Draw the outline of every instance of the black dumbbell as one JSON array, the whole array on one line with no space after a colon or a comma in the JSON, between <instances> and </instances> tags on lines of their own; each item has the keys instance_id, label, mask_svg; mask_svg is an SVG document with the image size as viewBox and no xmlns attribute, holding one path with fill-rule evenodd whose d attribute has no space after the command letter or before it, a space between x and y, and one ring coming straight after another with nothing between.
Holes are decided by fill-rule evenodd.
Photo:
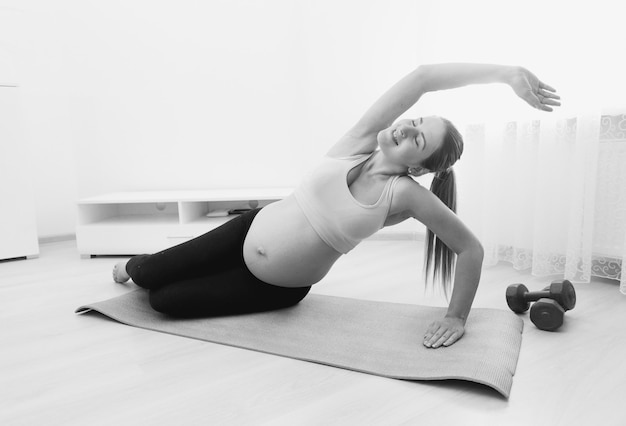
<instances>
[{"instance_id":1,"label":"black dumbbell","mask_svg":"<svg viewBox=\"0 0 626 426\"><path fill-rule=\"evenodd\" d=\"M576 303L576 296L574 288L570 281L566 280L554 280L550 286L545 288L541 291L535 292L529 292L528 288L523 284L519 283L510 285L506 291L506 297L507 303L511 310L517 313L522 313L528 310L531 302L534 302L544 298L556 301L565 311L573 309Z\"/></svg>"},{"instance_id":2,"label":"black dumbbell","mask_svg":"<svg viewBox=\"0 0 626 426\"><path fill-rule=\"evenodd\" d=\"M538 328L542 330L553 331L559 328L563 323L565 311L563 307L555 300L546 298L543 298L534 303L530 310L530 318L532 323Z\"/></svg>"}]
</instances>

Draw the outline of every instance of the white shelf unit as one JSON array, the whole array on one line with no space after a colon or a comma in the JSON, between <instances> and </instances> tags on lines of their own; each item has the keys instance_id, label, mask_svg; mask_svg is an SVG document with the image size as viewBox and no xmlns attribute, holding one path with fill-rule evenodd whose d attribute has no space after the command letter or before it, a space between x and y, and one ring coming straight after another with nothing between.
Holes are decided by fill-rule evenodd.
<instances>
[{"instance_id":1,"label":"white shelf unit","mask_svg":"<svg viewBox=\"0 0 626 426\"><path fill-rule=\"evenodd\" d=\"M255 188L194 191L159 191L114 193L78 200L77 249L83 258L100 255L132 255L156 252L189 240L209 231L232 219L238 215L230 215L223 217L207 217L207 214L218 211L262 207L286 197L292 192L293 188Z\"/></svg>"}]
</instances>

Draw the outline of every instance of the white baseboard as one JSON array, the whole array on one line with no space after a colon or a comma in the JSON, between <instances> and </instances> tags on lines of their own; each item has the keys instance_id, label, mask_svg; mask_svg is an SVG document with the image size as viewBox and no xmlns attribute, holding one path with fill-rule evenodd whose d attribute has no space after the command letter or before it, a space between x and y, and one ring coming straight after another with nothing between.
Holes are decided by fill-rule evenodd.
<instances>
[{"instance_id":1,"label":"white baseboard","mask_svg":"<svg viewBox=\"0 0 626 426\"><path fill-rule=\"evenodd\" d=\"M40 237L38 239L39 244L46 244L60 242L76 240L76 234L65 234L61 235L54 235L50 236Z\"/></svg>"}]
</instances>

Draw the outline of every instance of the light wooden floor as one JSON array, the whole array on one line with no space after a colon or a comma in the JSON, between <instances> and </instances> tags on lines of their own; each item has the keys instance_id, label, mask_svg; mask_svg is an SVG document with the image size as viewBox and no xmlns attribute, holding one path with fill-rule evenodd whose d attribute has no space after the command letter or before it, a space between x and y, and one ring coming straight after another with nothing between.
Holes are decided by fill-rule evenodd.
<instances>
[{"instance_id":1,"label":"light wooden floor","mask_svg":"<svg viewBox=\"0 0 626 426\"><path fill-rule=\"evenodd\" d=\"M443 425L626 425L626 296L619 294L617 282L598 280L590 284L577 284L578 305L566 315L566 325L553 334L536 329L525 314L523 343L510 399L506 400L489 388L459 381L439 382L410 382L388 379L124 326L96 315L77 316L73 312L79 305L113 297L129 291L134 285L118 285L111 282L110 271L117 258L80 259L73 241L42 245L40 259L0 262L0 425L56 425L93 424L114 425L263 424L305 425L394 425L398 424ZM366 241L338 263L329 276L312 290L316 293L385 301L442 305L443 300L424 296L421 283L422 243L411 241ZM535 278L501 265L485 269L474 306L507 309L503 295L507 284L524 281L530 289L542 289L552 278Z\"/></svg>"}]
</instances>

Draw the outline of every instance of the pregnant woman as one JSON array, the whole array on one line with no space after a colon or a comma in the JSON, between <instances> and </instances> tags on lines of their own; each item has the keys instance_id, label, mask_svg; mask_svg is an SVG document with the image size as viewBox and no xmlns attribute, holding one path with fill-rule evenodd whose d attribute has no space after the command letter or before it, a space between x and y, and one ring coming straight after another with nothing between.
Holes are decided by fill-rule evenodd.
<instances>
[{"instance_id":1,"label":"pregnant woman","mask_svg":"<svg viewBox=\"0 0 626 426\"><path fill-rule=\"evenodd\" d=\"M327 153L316 167L288 197L259 209L254 209L195 239L154 254L136 256L114 266L113 279L121 283L129 279L148 290L151 306L159 312L178 317L229 315L277 309L295 305L304 298L312 286L323 278L337 260L379 229L413 218L424 224L428 230L424 275L442 286L447 293L452 289L447 314L427 327L423 342L428 347L449 346L462 337L480 278L483 255L481 243L455 214L455 175L452 167L463 152L463 139L451 122L438 116L398 119L426 93L474 84L501 83L510 85L515 93L533 107L547 111L560 104L554 89L540 81L533 73L522 67L480 64L438 64L419 66L384 93ZM411 177L434 173L431 189L424 188Z\"/></svg>"}]
</instances>

